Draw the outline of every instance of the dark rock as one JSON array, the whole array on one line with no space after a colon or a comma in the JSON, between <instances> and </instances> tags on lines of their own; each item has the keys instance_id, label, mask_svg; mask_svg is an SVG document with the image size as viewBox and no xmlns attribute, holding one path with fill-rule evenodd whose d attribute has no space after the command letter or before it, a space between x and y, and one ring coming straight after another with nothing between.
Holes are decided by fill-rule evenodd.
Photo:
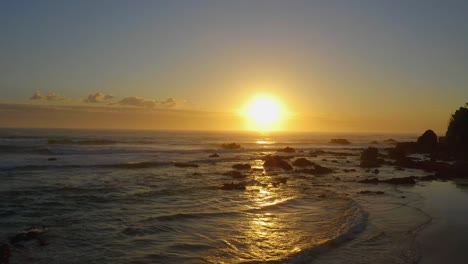
<instances>
[{"instance_id":1,"label":"dark rock","mask_svg":"<svg viewBox=\"0 0 468 264\"><path fill-rule=\"evenodd\" d=\"M287 148L279 149L278 152L293 153L295 152L295 149L290 147L285 147Z\"/></svg>"},{"instance_id":2,"label":"dark rock","mask_svg":"<svg viewBox=\"0 0 468 264\"><path fill-rule=\"evenodd\" d=\"M215 158L219 157L219 154L215 153L210 155L207 157Z\"/></svg>"},{"instance_id":3,"label":"dark rock","mask_svg":"<svg viewBox=\"0 0 468 264\"><path fill-rule=\"evenodd\" d=\"M191 163L187 163L178 162L174 163L174 166L184 168L191 167L195 168L199 167L199 165Z\"/></svg>"},{"instance_id":4,"label":"dark rock","mask_svg":"<svg viewBox=\"0 0 468 264\"><path fill-rule=\"evenodd\" d=\"M330 143L335 144L344 145L348 145L352 143L350 142L346 139L331 139Z\"/></svg>"},{"instance_id":5,"label":"dark rock","mask_svg":"<svg viewBox=\"0 0 468 264\"><path fill-rule=\"evenodd\" d=\"M369 179L367 179L356 181L360 183L373 184L378 184L380 182L379 179L373 178Z\"/></svg>"},{"instance_id":6,"label":"dark rock","mask_svg":"<svg viewBox=\"0 0 468 264\"><path fill-rule=\"evenodd\" d=\"M58 159L56 158L48 158L48 161L56 161Z\"/></svg>"},{"instance_id":7,"label":"dark rock","mask_svg":"<svg viewBox=\"0 0 468 264\"><path fill-rule=\"evenodd\" d=\"M384 142L388 144L395 144L399 142L391 138L389 139L387 139L382 142Z\"/></svg>"},{"instance_id":8,"label":"dark rock","mask_svg":"<svg viewBox=\"0 0 468 264\"><path fill-rule=\"evenodd\" d=\"M234 178L245 178L246 176L247 175L243 175L241 172L237 171L231 171L223 173L223 175L228 176L230 176Z\"/></svg>"},{"instance_id":9,"label":"dark rock","mask_svg":"<svg viewBox=\"0 0 468 264\"><path fill-rule=\"evenodd\" d=\"M364 168L376 167L380 166L383 162L383 160L379 159L378 158L378 149L373 147L370 147L362 151L360 159L361 159L360 167L366 167Z\"/></svg>"},{"instance_id":10,"label":"dark rock","mask_svg":"<svg viewBox=\"0 0 468 264\"><path fill-rule=\"evenodd\" d=\"M457 158L462 159L468 160L468 103L465 107L460 107L452 116L447 130L445 140L450 152L454 154Z\"/></svg>"},{"instance_id":11,"label":"dark rock","mask_svg":"<svg viewBox=\"0 0 468 264\"><path fill-rule=\"evenodd\" d=\"M438 179L433 175L428 175L426 176L422 176L418 177L418 180L423 181L430 181Z\"/></svg>"},{"instance_id":12,"label":"dark rock","mask_svg":"<svg viewBox=\"0 0 468 264\"><path fill-rule=\"evenodd\" d=\"M292 170L292 166L281 157L279 156L274 155L272 156L267 156L263 166L269 168L281 168L285 170Z\"/></svg>"},{"instance_id":13,"label":"dark rock","mask_svg":"<svg viewBox=\"0 0 468 264\"><path fill-rule=\"evenodd\" d=\"M376 168L373 172L374 174L378 174L380 171L377 169Z\"/></svg>"},{"instance_id":14,"label":"dark rock","mask_svg":"<svg viewBox=\"0 0 468 264\"><path fill-rule=\"evenodd\" d=\"M241 147L242 146L236 143L224 143L226 144L222 144L221 147L221 148L226 149L240 149Z\"/></svg>"},{"instance_id":15,"label":"dark rock","mask_svg":"<svg viewBox=\"0 0 468 264\"><path fill-rule=\"evenodd\" d=\"M314 150L309 152L309 156L314 157L318 157L316 156L321 155L326 154L326 152L322 150Z\"/></svg>"},{"instance_id":16,"label":"dark rock","mask_svg":"<svg viewBox=\"0 0 468 264\"><path fill-rule=\"evenodd\" d=\"M203 174L199 173L195 172L196 173L192 173L192 176L200 176Z\"/></svg>"},{"instance_id":17,"label":"dark rock","mask_svg":"<svg viewBox=\"0 0 468 264\"><path fill-rule=\"evenodd\" d=\"M286 184L288 179L287 177L280 177L277 179L277 183L278 182L282 184Z\"/></svg>"},{"instance_id":18,"label":"dark rock","mask_svg":"<svg viewBox=\"0 0 468 264\"><path fill-rule=\"evenodd\" d=\"M240 170L247 170L251 169L251 165L249 164L234 164L232 167L232 168Z\"/></svg>"},{"instance_id":19,"label":"dark rock","mask_svg":"<svg viewBox=\"0 0 468 264\"><path fill-rule=\"evenodd\" d=\"M300 167L304 167L311 166L315 165L315 163L310 161L305 158L299 158L297 159L293 162L294 167L295 166Z\"/></svg>"},{"instance_id":20,"label":"dark rock","mask_svg":"<svg viewBox=\"0 0 468 264\"><path fill-rule=\"evenodd\" d=\"M364 191L359 191L358 194L364 194L368 195L366 194L373 195L381 195L385 193L382 191L376 191L362 190Z\"/></svg>"},{"instance_id":21,"label":"dark rock","mask_svg":"<svg viewBox=\"0 0 468 264\"><path fill-rule=\"evenodd\" d=\"M415 177L413 176L407 176L409 177L393 178L385 180L381 180L381 182L386 183L398 185L413 184L417 183L415 181Z\"/></svg>"},{"instance_id":22,"label":"dark rock","mask_svg":"<svg viewBox=\"0 0 468 264\"><path fill-rule=\"evenodd\" d=\"M252 168L252 171L258 171L262 172L265 170L261 168Z\"/></svg>"},{"instance_id":23,"label":"dark rock","mask_svg":"<svg viewBox=\"0 0 468 264\"><path fill-rule=\"evenodd\" d=\"M54 144L66 145L71 144L75 144L75 142L69 139L49 139L48 142L49 145Z\"/></svg>"},{"instance_id":24,"label":"dark rock","mask_svg":"<svg viewBox=\"0 0 468 264\"><path fill-rule=\"evenodd\" d=\"M316 175L328 174L333 172L333 170L329 168L321 166L317 164L315 164L313 169L306 169L298 170L297 172L309 174Z\"/></svg>"},{"instance_id":25,"label":"dark rock","mask_svg":"<svg viewBox=\"0 0 468 264\"><path fill-rule=\"evenodd\" d=\"M371 141L370 144L375 144L373 145L378 144L379 144L379 142L374 140L375 141Z\"/></svg>"},{"instance_id":26,"label":"dark rock","mask_svg":"<svg viewBox=\"0 0 468 264\"><path fill-rule=\"evenodd\" d=\"M34 226L30 228L25 230L24 230L9 238L9 243L13 245L19 244L20 243L29 241L33 240L37 240L41 246L46 244L42 239L40 236L48 230L46 227L42 226L43 227Z\"/></svg>"},{"instance_id":27,"label":"dark rock","mask_svg":"<svg viewBox=\"0 0 468 264\"><path fill-rule=\"evenodd\" d=\"M441 165L433 170L437 172L436 177L441 179L462 178L468 178L468 161L455 161L452 165L445 163L437 162L439 163L436 163Z\"/></svg>"},{"instance_id":28,"label":"dark rock","mask_svg":"<svg viewBox=\"0 0 468 264\"><path fill-rule=\"evenodd\" d=\"M344 169L343 171L347 173L350 172L356 172L356 170L354 169Z\"/></svg>"},{"instance_id":29,"label":"dark rock","mask_svg":"<svg viewBox=\"0 0 468 264\"><path fill-rule=\"evenodd\" d=\"M9 245L0 242L0 263L8 264L11 256L11 250Z\"/></svg>"},{"instance_id":30,"label":"dark rock","mask_svg":"<svg viewBox=\"0 0 468 264\"><path fill-rule=\"evenodd\" d=\"M362 180L358 181L360 183L374 184L381 183L385 183L397 185L404 184L415 184L415 177L413 176L408 176L410 177L393 178L384 180L380 180L375 178Z\"/></svg>"},{"instance_id":31,"label":"dark rock","mask_svg":"<svg viewBox=\"0 0 468 264\"><path fill-rule=\"evenodd\" d=\"M222 185L220 189L225 190L246 190L246 184L244 183L236 183L230 182L232 183L226 183Z\"/></svg>"},{"instance_id":32,"label":"dark rock","mask_svg":"<svg viewBox=\"0 0 468 264\"><path fill-rule=\"evenodd\" d=\"M429 153L433 152L436 148L438 143L438 138L436 134L431 130L427 130L419 137L417 141L418 146L418 151L421 152Z\"/></svg>"}]
</instances>

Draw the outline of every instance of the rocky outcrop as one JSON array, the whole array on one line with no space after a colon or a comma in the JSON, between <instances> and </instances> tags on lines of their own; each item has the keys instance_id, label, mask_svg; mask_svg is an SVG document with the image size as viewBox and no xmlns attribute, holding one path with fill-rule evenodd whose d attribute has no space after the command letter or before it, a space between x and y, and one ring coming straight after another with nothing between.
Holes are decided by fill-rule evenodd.
<instances>
[{"instance_id":1,"label":"rocky outcrop","mask_svg":"<svg viewBox=\"0 0 468 264\"><path fill-rule=\"evenodd\" d=\"M438 142L438 138L436 134L431 130L427 130L418 138L417 143L417 150L420 152L430 153L434 151L437 147Z\"/></svg>"},{"instance_id":2,"label":"rocky outcrop","mask_svg":"<svg viewBox=\"0 0 468 264\"><path fill-rule=\"evenodd\" d=\"M272 156L268 155L270 156L267 156L263 165L263 167L268 168L281 168L285 170L292 170L292 166L286 161L282 158L284 157L274 155Z\"/></svg>"},{"instance_id":3,"label":"rocky outcrop","mask_svg":"<svg viewBox=\"0 0 468 264\"><path fill-rule=\"evenodd\" d=\"M378 159L378 155L379 153L378 149L373 147L370 147L366 149L361 153L360 161L361 160L360 166L365 168L376 167L380 166L384 161L382 159Z\"/></svg>"},{"instance_id":4,"label":"rocky outcrop","mask_svg":"<svg viewBox=\"0 0 468 264\"><path fill-rule=\"evenodd\" d=\"M449 148L451 152L455 154L457 158L462 159L468 160L468 103L467 106L459 108L452 116L446 133L446 140Z\"/></svg>"},{"instance_id":5,"label":"rocky outcrop","mask_svg":"<svg viewBox=\"0 0 468 264\"><path fill-rule=\"evenodd\" d=\"M219 154L215 153L214 153L212 154L211 154L207 157L214 158L220 157Z\"/></svg>"}]
</instances>

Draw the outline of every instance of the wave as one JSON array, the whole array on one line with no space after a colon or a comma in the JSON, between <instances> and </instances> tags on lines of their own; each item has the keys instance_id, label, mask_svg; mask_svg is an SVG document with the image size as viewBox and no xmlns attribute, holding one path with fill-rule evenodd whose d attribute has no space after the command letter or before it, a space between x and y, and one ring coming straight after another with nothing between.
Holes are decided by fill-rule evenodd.
<instances>
[{"instance_id":1,"label":"wave","mask_svg":"<svg viewBox=\"0 0 468 264\"><path fill-rule=\"evenodd\" d=\"M362 208L360 204L350 198L350 206L335 222L336 230L330 230L331 234L331 238L322 243L309 248L278 261L272 261L268 263L292 263L290 264L309 263L320 254L321 254L338 247L343 244L356 238L359 234L363 232L368 222L368 213ZM254 262L243 262L246 263L256 263Z\"/></svg>"},{"instance_id":2,"label":"wave","mask_svg":"<svg viewBox=\"0 0 468 264\"><path fill-rule=\"evenodd\" d=\"M186 219L199 218L216 217L225 216L229 216L234 215L239 213L241 212L206 212L202 213L180 213L165 215L151 218L153 219L161 221L170 221Z\"/></svg>"},{"instance_id":3,"label":"wave","mask_svg":"<svg viewBox=\"0 0 468 264\"><path fill-rule=\"evenodd\" d=\"M89 139L81 140L63 139L48 139L48 144L51 145L107 145L119 143L117 141L105 139Z\"/></svg>"},{"instance_id":4,"label":"wave","mask_svg":"<svg viewBox=\"0 0 468 264\"><path fill-rule=\"evenodd\" d=\"M28 146L8 145L0 145L0 154L33 154L48 155L52 155L54 154L50 149L42 147L34 146Z\"/></svg>"}]
</instances>

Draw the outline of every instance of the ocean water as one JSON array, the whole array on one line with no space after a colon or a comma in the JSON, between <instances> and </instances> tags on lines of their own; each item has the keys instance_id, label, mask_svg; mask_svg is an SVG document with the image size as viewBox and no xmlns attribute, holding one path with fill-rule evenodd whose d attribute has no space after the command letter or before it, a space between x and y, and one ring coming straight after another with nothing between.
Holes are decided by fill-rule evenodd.
<instances>
[{"instance_id":1,"label":"ocean water","mask_svg":"<svg viewBox=\"0 0 468 264\"><path fill-rule=\"evenodd\" d=\"M360 152L375 140L379 142L376 146L383 152L391 146L385 139L393 138L398 141L414 140L416 135L290 133L137 131L52 130L31 129L1 129L0 135L0 241L7 242L8 238L33 226L44 226L48 229L40 235L43 243L33 240L12 247L12 263L287 263L414 263L421 258L415 235L431 221L430 216L412 205L422 198L418 194L389 185L368 185L356 183L356 180L377 175L358 166ZM264 169L262 157L287 146L297 149L290 159L303 157L334 170L331 174L317 176L278 169ZM428 175L424 171L412 170L399 171L391 166L384 166L379 169L378 178ZM255 169L241 172L247 176L238 180L224 174L236 163L248 163ZM233 182L245 182L247 190L222 190L221 185ZM330 144L331 138L346 138L353 144L347 145ZM223 149L220 145L234 142L240 144L241 149ZM382 195L359 194L361 190L384 191ZM199 167L175 167L175 162L188 162ZM216 152L220 157L208 157ZM348 173L344 169L356 169ZM318 155L310 154L320 150Z\"/></svg>"}]
</instances>

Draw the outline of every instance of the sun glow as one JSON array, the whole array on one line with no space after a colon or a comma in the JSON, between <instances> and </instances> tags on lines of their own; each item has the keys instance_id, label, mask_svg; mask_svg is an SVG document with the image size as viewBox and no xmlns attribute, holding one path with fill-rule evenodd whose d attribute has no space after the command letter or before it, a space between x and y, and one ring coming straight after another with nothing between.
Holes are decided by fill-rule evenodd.
<instances>
[{"instance_id":1,"label":"sun glow","mask_svg":"<svg viewBox=\"0 0 468 264\"><path fill-rule=\"evenodd\" d=\"M283 117L284 119L285 111L281 103L275 98L271 96L262 95L253 97L247 104L245 108L244 113L247 118L249 122L248 127L254 130L267 131L276 130L280 129L280 122Z\"/></svg>"}]
</instances>

